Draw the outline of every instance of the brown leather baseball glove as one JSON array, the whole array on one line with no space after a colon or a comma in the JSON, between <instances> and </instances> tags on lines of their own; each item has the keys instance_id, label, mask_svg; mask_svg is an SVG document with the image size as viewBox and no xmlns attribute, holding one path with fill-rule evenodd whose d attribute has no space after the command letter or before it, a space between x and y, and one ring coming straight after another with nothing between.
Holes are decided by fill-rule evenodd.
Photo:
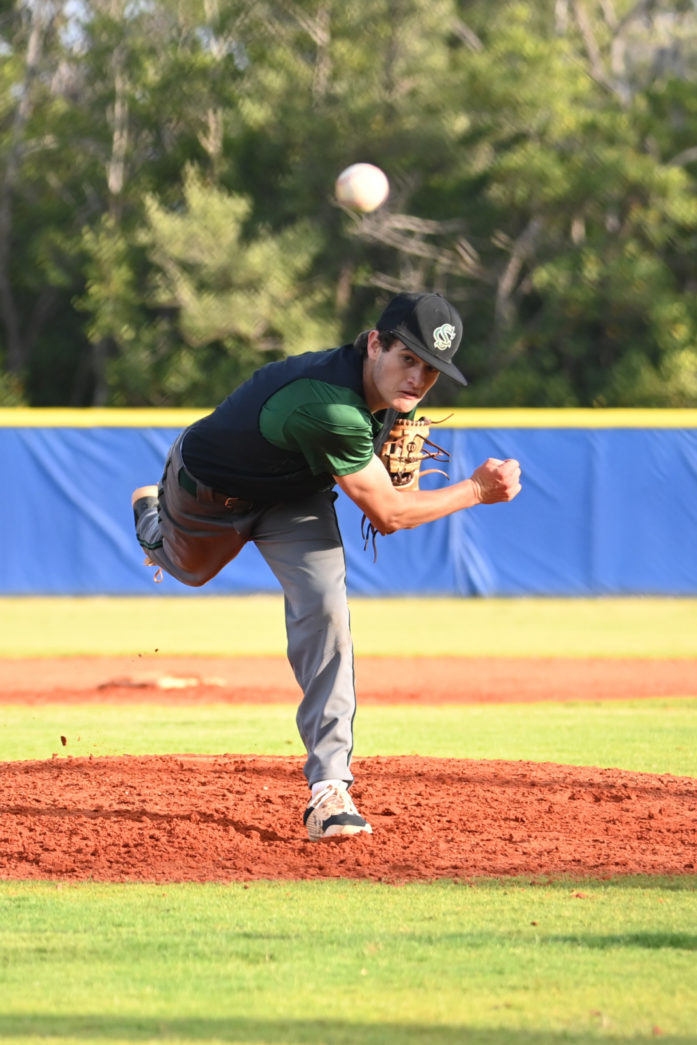
<instances>
[{"instance_id":1,"label":"brown leather baseball glove","mask_svg":"<svg viewBox=\"0 0 697 1045\"><path fill-rule=\"evenodd\" d=\"M421 466L424 461L429 460L444 462L449 459L449 453L429 439L432 421L423 417L418 419L396 419L380 451L379 455L389 474L394 487L401 490L409 489L414 490L419 489L420 476L436 472L448 476L443 470L434 468L422 471Z\"/></svg>"},{"instance_id":2,"label":"brown leather baseball glove","mask_svg":"<svg viewBox=\"0 0 697 1045\"><path fill-rule=\"evenodd\" d=\"M448 476L446 472L437 468L422 470L422 463L427 460L446 462L449 458L448 452L429 439L432 422L429 418L422 417L417 420L401 418L395 420L386 438L377 452L389 475L393 486L399 490L418 490L421 477L428 474L437 473ZM364 539L364 550L372 542L375 562L377 556L377 548L376 543L377 531L364 515L361 524L361 532Z\"/></svg>"}]
</instances>

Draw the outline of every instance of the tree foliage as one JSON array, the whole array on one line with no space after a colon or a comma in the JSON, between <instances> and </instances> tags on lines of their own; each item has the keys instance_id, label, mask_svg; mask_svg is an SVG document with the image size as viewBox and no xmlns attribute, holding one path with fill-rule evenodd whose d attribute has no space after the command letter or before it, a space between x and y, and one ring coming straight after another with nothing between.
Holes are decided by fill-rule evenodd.
<instances>
[{"instance_id":1,"label":"tree foliage","mask_svg":"<svg viewBox=\"0 0 697 1045\"><path fill-rule=\"evenodd\" d=\"M435 390L441 402L484 405L697 406L697 321L694 260L697 237L697 13L692 3L575 0L487 3L476 0L377 0L369 5L319 0L16 0L0 8L0 403L48 405L207 405L215 402L266 359L338 343L371 326L389 296L400 289L432 289L446 294L464 315L465 339L458 359L471 384L464 393L442 380ZM336 206L331 193L337 171L359 158L380 164L393 186L387 206L358 218Z\"/></svg>"}]
</instances>

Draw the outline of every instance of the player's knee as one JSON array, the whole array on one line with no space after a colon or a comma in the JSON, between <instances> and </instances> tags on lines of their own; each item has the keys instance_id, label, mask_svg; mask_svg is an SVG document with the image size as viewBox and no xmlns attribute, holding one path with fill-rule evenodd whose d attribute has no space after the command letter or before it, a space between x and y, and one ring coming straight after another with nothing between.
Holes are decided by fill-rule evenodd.
<instances>
[{"instance_id":1,"label":"player's knee","mask_svg":"<svg viewBox=\"0 0 697 1045\"><path fill-rule=\"evenodd\" d=\"M181 561L173 561L168 570L179 582L187 586L196 588L204 586L207 583L218 573L221 567L213 569L209 567L205 567L200 564L188 563Z\"/></svg>"},{"instance_id":2,"label":"player's knee","mask_svg":"<svg viewBox=\"0 0 697 1045\"><path fill-rule=\"evenodd\" d=\"M206 576L192 576L183 574L178 579L187 586L195 588L203 587L212 577Z\"/></svg>"}]
</instances>

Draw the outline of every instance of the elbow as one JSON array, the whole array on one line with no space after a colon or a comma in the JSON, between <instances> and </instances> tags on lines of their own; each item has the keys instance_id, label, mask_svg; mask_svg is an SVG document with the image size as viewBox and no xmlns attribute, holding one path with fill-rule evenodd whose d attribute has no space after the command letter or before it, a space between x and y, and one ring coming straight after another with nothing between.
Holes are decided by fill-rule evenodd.
<instances>
[{"instance_id":1,"label":"elbow","mask_svg":"<svg viewBox=\"0 0 697 1045\"><path fill-rule=\"evenodd\" d=\"M382 511L366 513L369 520L373 527L383 536L397 532L404 529L409 529L413 528L415 524L409 522L399 510L386 510Z\"/></svg>"},{"instance_id":2,"label":"elbow","mask_svg":"<svg viewBox=\"0 0 697 1045\"><path fill-rule=\"evenodd\" d=\"M392 526L386 517L372 512L364 512L364 521L367 520L371 527L378 533L383 536L396 532L396 528Z\"/></svg>"}]
</instances>

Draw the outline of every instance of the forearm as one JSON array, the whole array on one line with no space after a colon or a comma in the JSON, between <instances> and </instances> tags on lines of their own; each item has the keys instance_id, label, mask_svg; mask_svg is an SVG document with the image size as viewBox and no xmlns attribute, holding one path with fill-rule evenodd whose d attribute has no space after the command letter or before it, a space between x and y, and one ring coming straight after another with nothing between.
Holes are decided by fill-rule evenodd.
<instances>
[{"instance_id":1,"label":"forearm","mask_svg":"<svg viewBox=\"0 0 697 1045\"><path fill-rule=\"evenodd\" d=\"M375 529L384 535L402 529L410 529L477 505L511 501L520 490L520 467L517 461L510 459L503 461L490 458L476 469L471 477L451 485L430 490L402 490L394 488L380 458L374 457L366 467L358 472L341 477L335 476L337 483L365 514Z\"/></svg>"},{"instance_id":2,"label":"forearm","mask_svg":"<svg viewBox=\"0 0 697 1045\"><path fill-rule=\"evenodd\" d=\"M431 490L403 491L393 490L391 496L386 496L381 506L371 507L366 513L376 529L383 533L389 533L404 529L410 529L482 503L478 484L470 478L452 485Z\"/></svg>"}]
</instances>

